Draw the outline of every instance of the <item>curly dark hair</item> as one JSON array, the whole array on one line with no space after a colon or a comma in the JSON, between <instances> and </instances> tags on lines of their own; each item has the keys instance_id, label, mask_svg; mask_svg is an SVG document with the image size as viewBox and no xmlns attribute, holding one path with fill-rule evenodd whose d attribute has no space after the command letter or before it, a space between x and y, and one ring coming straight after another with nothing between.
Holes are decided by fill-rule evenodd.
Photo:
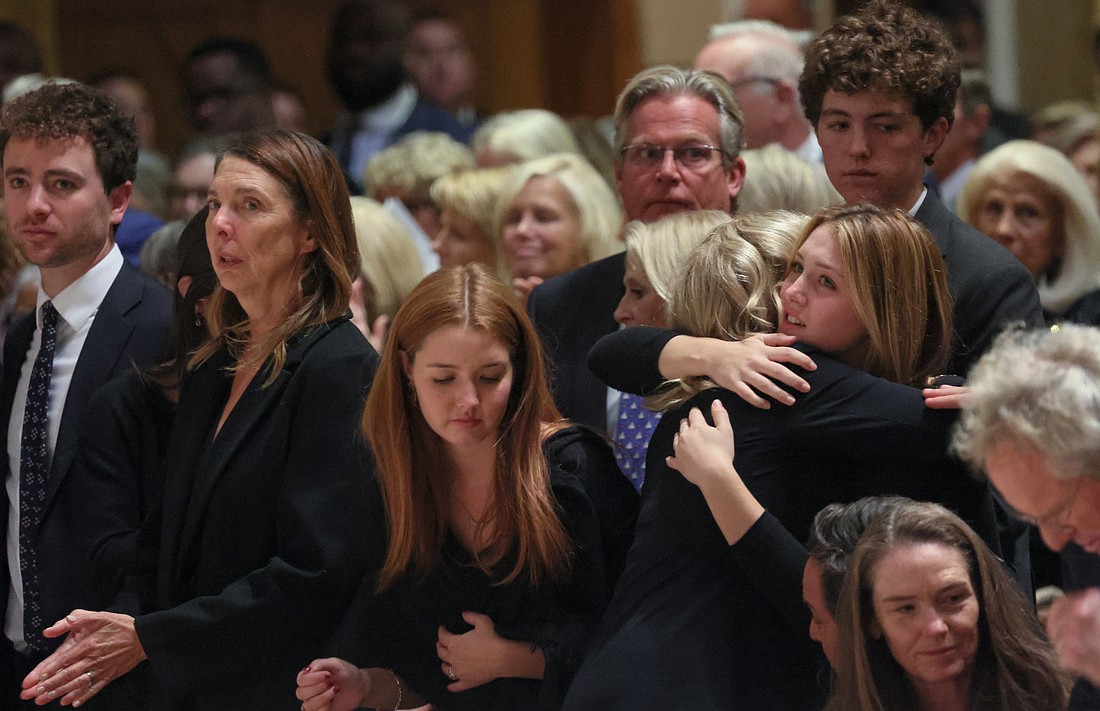
<instances>
[{"instance_id":1,"label":"curly dark hair","mask_svg":"<svg viewBox=\"0 0 1100 711\"><path fill-rule=\"evenodd\" d=\"M80 83L51 83L14 99L4 105L0 121L0 157L11 138L59 139L81 137L88 141L93 150L98 170L107 193L135 177L138 152L138 141L133 118L124 115L113 101L100 91Z\"/></svg>"},{"instance_id":2,"label":"curly dark hair","mask_svg":"<svg viewBox=\"0 0 1100 711\"><path fill-rule=\"evenodd\" d=\"M830 89L847 94L869 90L900 94L912 101L914 112L926 130L942 117L952 124L957 93L960 85L960 60L953 43L936 24L910 8L885 0L874 0L857 14L842 18L813 41L807 50L805 66L799 82L799 89L806 116L816 126L821 112L824 94Z\"/></svg>"}]
</instances>

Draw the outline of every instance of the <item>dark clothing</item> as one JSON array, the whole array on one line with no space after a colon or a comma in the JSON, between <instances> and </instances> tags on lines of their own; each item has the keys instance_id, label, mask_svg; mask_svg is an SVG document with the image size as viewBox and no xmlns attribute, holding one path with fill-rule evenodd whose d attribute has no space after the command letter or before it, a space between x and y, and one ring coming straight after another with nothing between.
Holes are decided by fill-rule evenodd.
<instances>
[{"instance_id":1,"label":"dark clothing","mask_svg":"<svg viewBox=\"0 0 1100 711\"><path fill-rule=\"evenodd\" d=\"M539 332L547 360L553 367L553 389L555 402L564 417L602 432L607 432L607 386L597 378L586 365L587 354L600 338L619 329L613 314L624 292L625 254L619 253L548 280L534 289L527 302L527 311Z\"/></svg>"},{"instance_id":2,"label":"dark clothing","mask_svg":"<svg viewBox=\"0 0 1100 711\"><path fill-rule=\"evenodd\" d=\"M509 584L497 585L475 565L471 554L451 535L446 539L439 563L424 580L405 578L374 599L371 583L362 592L364 598L358 609L364 617L347 630L349 657L357 665L379 665L391 668L409 685L441 711L460 709L508 710L557 709L584 654L590 634L610 598L605 550L614 553L630 543L626 520L631 520L636 494L619 472L606 444L592 434L573 427L550 437L543 449L549 460L553 495L574 550L568 579L533 590L524 574ZM460 634L472 629L461 617L464 610L488 615L500 636L529 643L541 649L547 662L544 680L502 678L464 692L451 692L436 651L439 626ZM609 522L599 517L605 511L625 512L628 517ZM514 558L503 563L499 573L510 571ZM612 541L604 539L603 530L615 531Z\"/></svg>"},{"instance_id":3,"label":"dark clothing","mask_svg":"<svg viewBox=\"0 0 1100 711\"><path fill-rule=\"evenodd\" d=\"M377 364L377 355L346 317L306 330L288 344L285 365L269 385L270 357L247 387L219 431L215 431L231 390L233 358L224 347L190 374L182 387L177 420L164 457L164 496L139 531L135 567L113 608L136 616L135 629L147 654L164 708L181 710L296 709L295 674L312 659L322 655L371 557L372 528L382 525L373 515L380 510L369 453L359 429L365 393Z\"/></svg>"},{"instance_id":4,"label":"dark clothing","mask_svg":"<svg viewBox=\"0 0 1100 711\"><path fill-rule=\"evenodd\" d=\"M988 541L998 541L986 485L974 481L960 465L952 465L946 455L954 414L927 409L918 390L879 379L811 350L818 370L800 373L812 386L793 406L759 410L722 388L707 390L664 415L651 440L639 524L625 570L590 655L578 676L565 708L772 709L809 709L821 707L825 693L820 687L821 651L807 634L806 617L798 612L802 556L796 543L806 539L813 516L828 503L853 501L866 495L893 494L938 501L959 512ZM754 535L729 548L699 489L664 463L681 420L696 406L708 416L714 398L721 399L733 423L738 471L756 498L791 534L778 557Z\"/></svg>"},{"instance_id":5,"label":"dark clothing","mask_svg":"<svg viewBox=\"0 0 1100 711\"><path fill-rule=\"evenodd\" d=\"M79 515L85 524L91 580L97 596L92 609L101 609L111 604L122 589L126 575L133 561L137 532L145 518L162 497L163 483L162 463L175 414L175 405L164 397L162 389L151 380L135 371L108 383L96 393L88 407L88 418L81 436L74 484L81 509Z\"/></svg>"},{"instance_id":6,"label":"dark clothing","mask_svg":"<svg viewBox=\"0 0 1100 711\"><path fill-rule=\"evenodd\" d=\"M1091 326L1100 326L1100 288L1085 294L1075 302L1064 312L1060 314L1056 314L1049 312L1043 312L1049 326L1059 323L1067 322Z\"/></svg>"},{"instance_id":7,"label":"dark clothing","mask_svg":"<svg viewBox=\"0 0 1100 711\"><path fill-rule=\"evenodd\" d=\"M949 211L935 195L929 193L915 216L932 234L939 246L947 271L947 278L954 304L955 337L947 373L965 376L978 357L987 350L996 336L1009 324L1022 321L1027 327L1039 327L1044 323L1034 279L1016 258L1000 245L976 230Z\"/></svg>"},{"instance_id":8,"label":"dark clothing","mask_svg":"<svg viewBox=\"0 0 1100 711\"><path fill-rule=\"evenodd\" d=\"M80 353L65 401L47 484L46 501L35 539L43 618L49 625L77 608L92 608L95 601L87 565L89 536L81 519L75 462L80 431L89 423L88 405L95 392L107 382L137 368L148 367L163 357L170 327L171 295L161 284L124 263L98 309ZM0 425L6 438L14 396L37 323L33 312L14 324L4 345L4 378L0 404ZM0 567L0 611L6 614L10 581L5 547ZM29 660L37 664L45 656L17 654L5 639L3 661L18 666ZM0 710L17 702L18 687L0 689ZM85 708L111 708L109 694L102 694L86 703ZM0 524L6 532L8 504L6 489L0 500ZM5 450L2 467L5 478L12 476ZM59 645L61 639L46 641ZM7 673L9 679L17 670Z\"/></svg>"}]
</instances>

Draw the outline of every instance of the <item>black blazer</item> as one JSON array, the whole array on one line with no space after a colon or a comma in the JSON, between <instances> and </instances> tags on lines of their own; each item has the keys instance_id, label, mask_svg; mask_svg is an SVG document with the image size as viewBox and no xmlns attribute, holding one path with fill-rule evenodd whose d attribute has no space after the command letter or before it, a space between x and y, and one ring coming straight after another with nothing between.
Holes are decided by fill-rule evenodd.
<instances>
[{"instance_id":1,"label":"black blazer","mask_svg":"<svg viewBox=\"0 0 1100 711\"><path fill-rule=\"evenodd\" d=\"M100 305L78 360L62 413L61 423L50 469L45 506L35 541L42 594L44 621L51 624L78 607L88 607L92 602L85 566L87 537L83 533L71 479L79 436L92 395L105 383L124 373L148 367L163 357L169 331L172 305L171 294L162 285L125 263ZM33 312L17 322L9 333L4 346L4 381L0 399L0 422L6 437L15 391L36 325ZM6 611L10 581L5 544L0 574L3 593L0 608ZM2 494L2 529L6 534L8 502L6 491ZM5 477L11 476L6 449L2 465Z\"/></svg>"},{"instance_id":2,"label":"black blazer","mask_svg":"<svg viewBox=\"0 0 1100 711\"><path fill-rule=\"evenodd\" d=\"M978 357L987 350L996 336L1010 323L1022 322L1029 327L1044 326L1044 319L1034 279L1018 260L1004 248L951 213L937 196L929 192L915 216L932 234L939 245L947 270L948 283L954 300L955 340L948 372L965 376Z\"/></svg>"},{"instance_id":3,"label":"black blazer","mask_svg":"<svg viewBox=\"0 0 1100 711\"><path fill-rule=\"evenodd\" d=\"M136 629L168 709L296 709L294 673L327 651L326 645L366 567L380 561L383 519L372 475L373 467L359 427L367 384L372 380L378 357L346 317L307 331L289 345L285 366L266 388L270 359L252 381L215 438L213 434L230 390L232 357L224 348L194 371L184 383L165 459L164 498L139 531L135 567L113 608L136 615Z\"/></svg>"},{"instance_id":4,"label":"black blazer","mask_svg":"<svg viewBox=\"0 0 1100 711\"><path fill-rule=\"evenodd\" d=\"M613 315L624 292L625 253L619 253L548 280L534 289L527 302L527 310L539 332L551 368L555 403L566 418L601 432L607 432L607 387L587 367L588 352L600 338L619 329Z\"/></svg>"}]
</instances>

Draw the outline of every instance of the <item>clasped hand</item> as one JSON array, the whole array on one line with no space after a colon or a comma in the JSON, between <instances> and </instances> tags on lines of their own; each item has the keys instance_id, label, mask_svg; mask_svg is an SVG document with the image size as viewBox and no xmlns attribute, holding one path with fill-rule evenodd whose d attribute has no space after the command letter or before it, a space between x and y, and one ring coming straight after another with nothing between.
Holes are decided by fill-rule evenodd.
<instances>
[{"instance_id":1,"label":"clasped hand","mask_svg":"<svg viewBox=\"0 0 1100 711\"><path fill-rule=\"evenodd\" d=\"M77 609L42 632L46 638L67 637L54 653L41 662L23 681L20 697L40 705L59 699L61 704L78 707L101 690L111 681L128 672L147 657L134 629L134 618L128 615L108 612L93 612Z\"/></svg>"}]
</instances>

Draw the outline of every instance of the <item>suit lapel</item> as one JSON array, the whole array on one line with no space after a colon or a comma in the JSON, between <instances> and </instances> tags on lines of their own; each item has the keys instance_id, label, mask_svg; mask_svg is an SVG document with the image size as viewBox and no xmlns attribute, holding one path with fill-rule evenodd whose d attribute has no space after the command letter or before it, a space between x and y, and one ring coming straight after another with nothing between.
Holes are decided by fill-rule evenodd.
<instances>
[{"instance_id":1,"label":"suit lapel","mask_svg":"<svg viewBox=\"0 0 1100 711\"><path fill-rule=\"evenodd\" d=\"M947 242L950 238L950 214L946 207L932 192L928 191L922 204L913 217L926 227L938 244L942 255L946 255L948 248Z\"/></svg>"},{"instance_id":2,"label":"suit lapel","mask_svg":"<svg viewBox=\"0 0 1100 711\"><path fill-rule=\"evenodd\" d=\"M43 518L70 469L75 457L84 412L95 391L124 366L119 361L136 326L126 315L141 301L142 283L134 280L125 264L98 308L87 337L78 358L63 409L48 480Z\"/></svg>"}]
</instances>

